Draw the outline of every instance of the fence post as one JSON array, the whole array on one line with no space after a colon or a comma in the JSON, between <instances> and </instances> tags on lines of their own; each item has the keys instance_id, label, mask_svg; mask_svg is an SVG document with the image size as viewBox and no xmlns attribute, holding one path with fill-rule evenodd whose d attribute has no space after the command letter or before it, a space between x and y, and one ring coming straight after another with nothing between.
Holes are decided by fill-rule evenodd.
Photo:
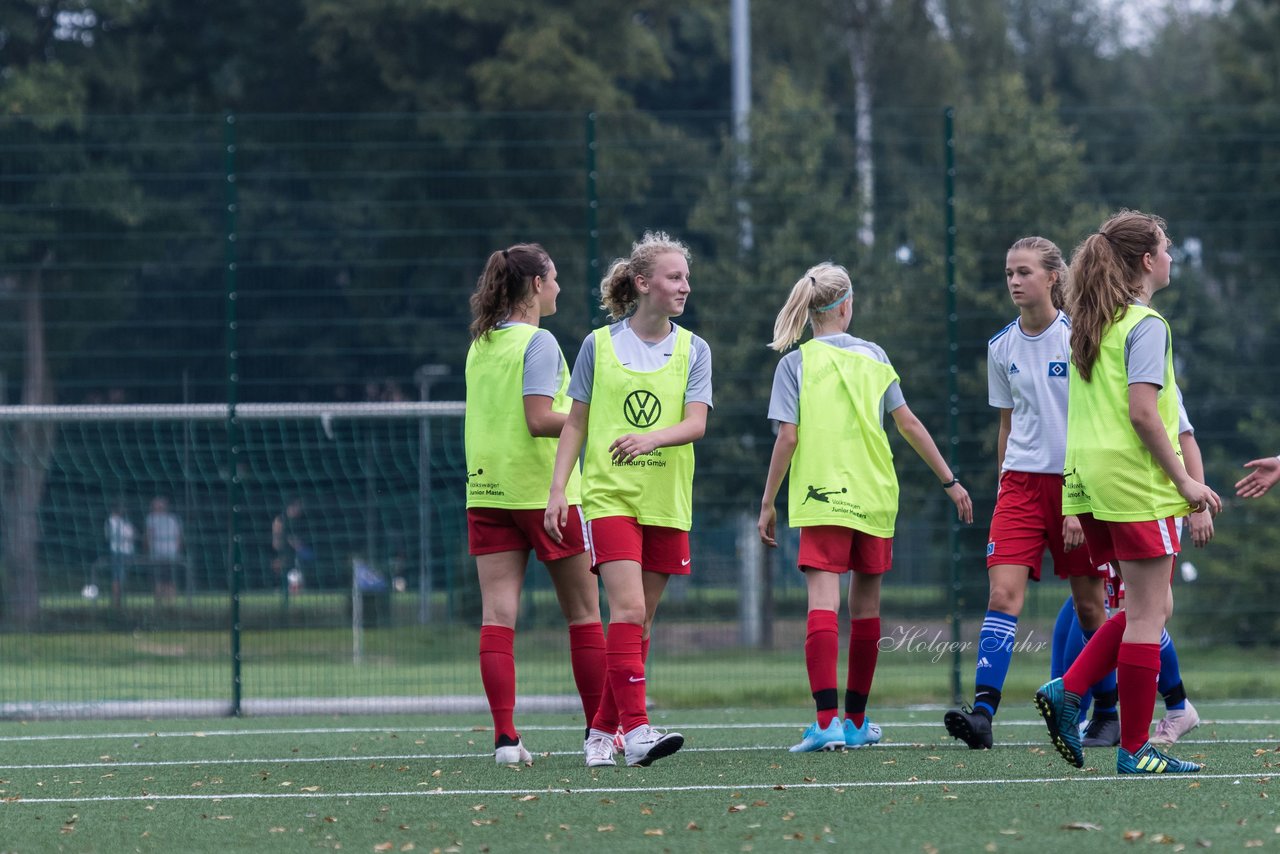
<instances>
[{"instance_id":1,"label":"fence post","mask_svg":"<svg viewBox=\"0 0 1280 854\"><path fill-rule=\"evenodd\" d=\"M948 416L947 423L948 441L947 458L955 477L959 441L958 428L959 401L958 382L958 322L956 273L955 164L954 107L944 109L944 171L945 261L948 355ZM960 638L962 627L960 612L960 564L959 523L952 517L949 524L950 582L949 603L952 650L952 689L953 703L961 702L961 653Z\"/></svg>"},{"instance_id":2,"label":"fence post","mask_svg":"<svg viewBox=\"0 0 1280 854\"><path fill-rule=\"evenodd\" d=\"M751 514L743 512L738 516L737 546L740 574L739 618L740 624L740 645L749 648L760 648L764 637L763 626L764 599L762 582L765 566L762 544L756 530L756 520Z\"/></svg>"},{"instance_id":3,"label":"fence post","mask_svg":"<svg viewBox=\"0 0 1280 854\"><path fill-rule=\"evenodd\" d=\"M236 166L236 120L234 114L229 113L224 116L225 222L224 253L224 276L226 327L227 450L228 496L228 564L230 568L231 602L232 698L231 715L240 716L242 706L241 595L244 568L240 518L243 511L243 493L239 467L242 450L237 414L239 374L238 361L237 276L237 229L238 200Z\"/></svg>"},{"instance_id":4,"label":"fence post","mask_svg":"<svg viewBox=\"0 0 1280 854\"><path fill-rule=\"evenodd\" d=\"M587 325L592 325L599 298L598 288L601 277L599 258L599 213L597 155L597 131L598 113L588 112L585 117L585 181L586 203L586 263Z\"/></svg>"}]
</instances>

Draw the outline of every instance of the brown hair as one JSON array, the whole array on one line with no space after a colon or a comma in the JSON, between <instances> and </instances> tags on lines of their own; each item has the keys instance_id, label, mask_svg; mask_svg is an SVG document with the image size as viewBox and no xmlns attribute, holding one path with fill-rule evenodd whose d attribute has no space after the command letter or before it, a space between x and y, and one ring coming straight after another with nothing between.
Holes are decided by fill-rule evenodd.
<instances>
[{"instance_id":1,"label":"brown hair","mask_svg":"<svg viewBox=\"0 0 1280 854\"><path fill-rule=\"evenodd\" d=\"M1036 253L1043 268L1051 274L1056 274L1050 291L1052 303L1056 309L1062 309L1065 304L1065 289L1068 270L1060 248L1053 242L1040 236L1029 236L1018 239L1009 247L1008 252L1027 250Z\"/></svg>"},{"instance_id":2,"label":"brown hair","mask_svg":"<svg viewBox=\"0 0 1280 854\"><path fill-rule=\"evenodd\" d=\"M810 268L793 286L787 300L775 319L773 341L767 346L779 352L787 350L800 339L806 324L825 307L827 312L836 310L838 301L842 302L844 295L852 290L851 280L846 269L831 262L824 262Z\"/></svg>"},{"instance_id":3,"label":"brown hair","mask_svg":"<svg viewBox=\"0 0 1280 854\"><path fill-rule=\"evenodd\" d=\"M601 305L613 320L620 320L634 311L639 295L635 287L635 276L652 276L657 257L670 253L682 254L687 261L690 257L690 251L685 244L670 237L667 233L646 231L640 240L634 243L630 257L614 259L600 283Z\"/></svg>"},{"instance_id":4,"label":"brown hair","mask_svg":"<svg viewBox=\"0 0 1280 854\"><path fill-rule=\"evenodd\" d=\"M1075 249L1068 276L1067 302L1072 324L1071 340L1072 360L1083 380L1089 381L1100 350L1101 339L1108 326L1124 317L1130 304L1142 294L1143 256L1160 252L1164 219L1137 211L1122 210L1105 221L1097 232L1086 237Z\"/></svg>"},{"instance_id":5,"label":"brown hair","mask_svg":"<svg viewBox=\"0 0 1280 854\"><path fill-rule=\"evenodd\" d=\"M546 275L550 268L551 260L547 252L537 243L521 243L492 253L478 279L476 288L469 301L473 318L470 328L471 338L487 337L490 331L510 316L514 308L527 300L534 277Z\"/></svg>"}]
</instances>

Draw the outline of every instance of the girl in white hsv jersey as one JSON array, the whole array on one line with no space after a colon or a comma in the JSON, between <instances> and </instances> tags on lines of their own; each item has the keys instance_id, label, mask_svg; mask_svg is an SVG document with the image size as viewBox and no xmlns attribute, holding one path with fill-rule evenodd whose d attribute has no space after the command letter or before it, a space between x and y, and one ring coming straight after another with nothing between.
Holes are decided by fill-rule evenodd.
<instances>
[{"instance_id":1,"label":"girl in white hsv jersey","mask_svg":"<svg viewBox=\"0 0 1280 854\"><path fill-rule=\"evenodd\" d=\"M1001 413L997 449L999 488L987 548L989 600L978 643L973 706L949 710L943 718L947 731L973 749L987 749L993 745L992 725L1015 647L1017 622L1024 602L1028 580L1039 581L1045 550L1052 556L1055 574L1069 580L1081 626L1089 635L1105 621L1105 570L1099 572L1090 559L1078 520L1062 515L1062 473L1066 440L1070 322L1061 309L1066 268L1059 247L1043 237L1026 237L1015 242L1007 251L1005 277L1011 298L1020 316L990 339L988 347L989 403Z\"/></svg>"},{"instance_id":2,"label":"girl in white hsv jersey","mask_svg":"<svg viewBox=\"0 0 1280 854\"><path fill-rule=\"evenodd\" d=\"M799 340L807 324L812 326L814 338L783 358L776 370L768 417L779 425L758 517L758 532L765 545L777 547L775 498L789 472L788 523L800 531L798 565L807 580L808 604L805 661L817 717L790 752L808 752L861 747L879 742L882 730L865 715L881 639L880 598L882 576L891 569L893 536L898 506L898 483L883 422L887 411L901 434L938 478L963 523L973 520L970 496L951 471L925 427L907 406L894 369L880 346L847 333L852 317L852 286L846 269L829 262L811 267L795 285L775 322L773 349L784 352ZM838 621L841 575L849 574L850 637L843 723L838 717Z\"/></svg>"},{"instance_id":3,"label":"girl in white hsv jersey","mask_svg":"<svg viewBox=\"0 0 1280 854\"><path fill-rule=\"evenodd\" d=\"M568 523L566 482L581 452L583 457L583 512L587 523L593 566L604 583L609 605L606 688L584 747L588 767L614 765L614 735L621 729L626 764L644 766L681 749L682 735L651 728L646 711L646 661L652 621L670 576L691 573L688 531L692 524L693 442L703 436L711 403L711 355L705 341L671 321L683 313L690 289L687 247L663 233L645 233L628 258L615 260L601 283L602 303L615 322L588 335L578 354L568 393L573 402L559 446L544 521L549 536L558 540Z\"/></svg>"},{"instance_id":4,"label":"girl in white hsv jersey","mask_svg":"<svg viewBox=\"0 0 1280 854\"><path fill-rule=\"evenodd\" d=\"M554 262L538 244L518 244L491 254L471 298L473 339L466 360L465 450L467 466L467 512L470 553L475 556L482 600L479 662L495 730L495 757L498 765L532 762L513 721L516 687L514 636L521 591L530 550L547 566L569 628L572 667L588 725L594 715L604 685L604 639L599 607L598 583L590 568L579 511L579 487L576 472L568 489L570 499L563 536L553 542L542 526L544 507L558 438L566 418L568 369L555 337L539 327L540 318L554 313L559 289Z\"/></svg>"}]
</instances>

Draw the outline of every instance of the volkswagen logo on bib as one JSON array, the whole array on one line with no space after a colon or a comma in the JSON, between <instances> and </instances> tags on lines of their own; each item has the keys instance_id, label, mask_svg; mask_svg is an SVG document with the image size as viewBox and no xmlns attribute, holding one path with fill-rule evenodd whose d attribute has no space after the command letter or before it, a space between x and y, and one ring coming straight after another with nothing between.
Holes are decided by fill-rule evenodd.
<instances>
[{"instance_id":1,"label":"volkswagen logo on bib","mask_svg":"<svg viewBox=\"0 0 1280 854\"><path fill-rule=\"evenodd\" d=\"M648 428L657 422L661 415L661 402L655 394L647 390L637 390L630 393L624 401L624 415L628 423L638 428Z\"/></svg>"}]
</instances>

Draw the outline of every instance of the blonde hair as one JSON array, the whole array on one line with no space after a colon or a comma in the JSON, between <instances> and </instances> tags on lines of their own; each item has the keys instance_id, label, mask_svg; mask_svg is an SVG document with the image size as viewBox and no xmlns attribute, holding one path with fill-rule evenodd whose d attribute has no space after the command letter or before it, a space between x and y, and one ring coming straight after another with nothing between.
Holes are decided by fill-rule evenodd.
<instances>
[{"instance_id":1,"label":"blonde hair","mask_svg":"<svg viewBox=\"0 0 1280 854\"><path fill-rule=\"evenodd\" d=\"M846 294L852 292L851 280L845 267L829 262L824 262L810 268L793 286L786 302L775 319L773 340L768 346L778 352L786 351L799 340L803 333L805 325L816 317L837 309Z\"/></svg>"},{"instance_id":2,"label":"blonde hair","mask_svg":"<svg viewBox=\"0 0 1280 854\"><path fill-rule=\"evenodd\" d=\"M1068 277L1067 306L1072 323L1071 340L1072 360L1083 380L1089 381L1100 350L1101 339L1108 326L1124 317L1130 304L1142 294L1143 256L1161 251L1161 235L1166 223L1163 219L1137 211L1123 210L1106 220L1097 232L1086 237L1074 251Z\"/></svg>"},{"instance_id":3,"label":"blonde hair","mask_svg":"<svg viewBox=\"0 0 1280 854\"><path fill-rule=\"evenodd\" d=\"M1036 253L1043 268L1050 274L1056 274L1050 292L1053 306L1058 309L1064 308L1066 280L1068 270L1061 251L1055 243L1045 238L1037 236L1027 236L1016 241L1009 247L1008 252L1021 251L1030 251Z\"/></svg>"},{"instance_id":4,"label":"blonde hair","mask_svg":"<svg viewBox=\"0 0 1280 854\"><path fill-rule=\"evenodd\" d=\"M633 244L631 255L627 258L617 258L610 265L600 284L601 306L609 315L612 320L620 320L633 312L638 302L639 294L635 286L635 276L652 277L657 257L666 254L681 254L686 260L690 260L690 251L686 245L661 231L646 231L640 240Z\"/></svg>"}]
</instances>

